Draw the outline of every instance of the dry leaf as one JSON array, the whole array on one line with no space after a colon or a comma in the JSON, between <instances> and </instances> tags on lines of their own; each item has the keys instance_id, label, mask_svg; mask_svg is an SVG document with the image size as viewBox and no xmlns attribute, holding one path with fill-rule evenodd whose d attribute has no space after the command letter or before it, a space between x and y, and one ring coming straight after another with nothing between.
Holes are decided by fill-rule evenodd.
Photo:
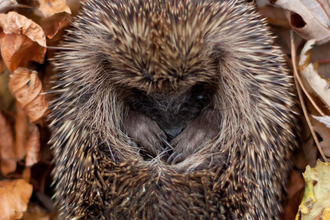
<instances>
[{"instance_id":1,"label":"dry leaf","mask_svg":"<svg viewBox=\"0 0 330 220\"><path fill-rule=\"evenodd\" d=\"M48 38L51 39L58 33L58 31L66 27L68 27L72 19L72 18L69 14L65 13L60 13L50 17L41 19L41 20L39 23L40 25L43 29Z\"/></svg>"},{"instance_id":2,"label":"dry leaf","mask_svg":"<svg viewBox=\"0 0 330 220\"><path fill-rule=\"evenodd\" d=\"M39 161L40 142L40 137L39 128L36 126L34 126L34 129L28 140L27 145L27 149L26 162L25 160L26 164L27 167L31 167L31 166Z\"/></svg>"},{"instance_id":3,"label":"dry leaf","mask_svg":"<svg viewBox=\"0 0 330 220\"><path fill-rule=\"evenodd\" d=\"M318 62L317 71L323 78L330 79L330 42L327 43L322 45L315 45L311 50L311 62Z\"/></svg>"},{"instance_id":4,"label":"dry leaf","mask_svg":"<svg viewBox=\"0 0 330 220\"><path fill-rule=\"evenodd\" d=\"M0 55L0 75L6 68L6 66L4 61L1 55L1 52Z\"/></svg>"},{"instance_id":5,"label":"dry leaf","mask_svg":"<svg viewBox=\"0 0 330 220\"><path fill-rule=\"evenodd\" d=\"M323 212L326 210L330 210L330 184L329 186L330 178L330 163L323 163L318 161L316 166L314 168L310 168L310 166L307 166L305 171L303 175L305 180L305 193L302 201L299 207L299 210L296 217L296 220L317 220L315 219L330 220L324 217L328 214Z\"/></svg>"},{"instance_id":6,"label":"dry leaf","mask_svg":"<svg viewBox=\"0 0 330 220\"><path fill-rule=\"evenodd\" d=\"M65 0L38 0L40 4L39 9L43 14L45 17L49 17L57 13L64 12L71 14L71 10L70 9L67 5Z\"/></svg>"},{"instance_id":7,"label":"dry leaf","mask_svg":"<svg viewBox=\"0 0 330 220\"><path fill-rule=\"evenodd\" d=\"M330 116L324 115L326 116L319 116L321 117L317 116L313 116L312 114L312 117L322 123L328 128L330 129Z\"/></svg>"},{"instance_id":8,"label":"dry leaf","mask_svg":"<svg viewBox=\"0 0 330 220\"><path fill-rule=\"evenodd\" d=\"M325 43L330 40L330 31L329 27L330 21L330 11L329 2L326 0L276 0L274 4L287 10L285 13L288 20L291 26L295 31L298 34L305 39L315 39L317 44L321 44Z\"/></svg>"},{"instance_id":9,"label":"dry leaf","mask_svg":"<svg viewBox=\"0 0 330 220\"><path fill-rule=\"evenodd\" d=\"M29 61L33 60L40 63L43 63L46 50L46 38L42 28L31 20L25 17L14 12L10 12L7 14L0 14L0 26L3 30L0 32L1 42L1 53L4 61L9 69L13 71L19 66L26 66Z\"/></svg>"},{"instance_id":10,"label":"dry leaf","mask_svg":"<svg viewBox=\"0 0 330 220\"><path fill-rule=\"evenodd\" d=\"M3 114L2 115L0 111L0 166L2 174L6 176L7 175L12 172L16 170L16 166L17 158L15 150L14 138L12 130L10 124L7 123L6 119Z\"/></svg>"},{"instance_id":11,"label":"dry leaf","mask_svg":"<svg viewBox=\"0 0 330 220\"><path fill-rule=\"evenodd\" d=\"M16 100L16 106L15 129L16 147L16 151L18 160L20 160L24 158L26 154L26 145L29 134L28 121L28 117L24 110L20 107L20 105Z\"/></svg>"},{"instance_id":12,"label":"dry leaf","mask_svg":"<svg viewBox=\"0 0 330 220\"><path fill-rule=\"evenodd\" d=\"M3 12L10 7L12 7L18 4L16 1L17 0L0 0L0 12Z\"/></svg>"},{"instance_id":13,"label":"dry leaf","mask_svg":"<svg viewBox=\"0 0 330 220\"><path fill-rule=\"evenodd\" d=\"M313 129L321 136L322 140L321 142L320 140L320 145L324 154L328 157L330 157L330 129L325 125L327 124L322 123L315 119L314 120L315 116L314 115L312 119L311 117L311 121L313 125ZM320 119L321 118L322 121L329 120L330 117L329 116L325 116L325 117L316 117Z\"/></svg>"},{"instance_id":14,"label":"dry leaf","mask_svg":"<svg viewBox=\"0 0 330 220\"><path fill-rule=\"evenodd\" d=\"M299 68L300 72L303 77L304 81L304 85L306 89L310 92L313 92L320 97L327 106L330 107L330 91L329 86L327 80L322 78L317 72L317 63L310 63L310 51L315 41L316 40L311 40L305 43L305 45L301 52L299 63Z\"/></svg>"},{"instance_id":15,"label":"dry leaf","mask_svg":"<svg viewBox=\"0 0 330 220\"><path fill-rule=\"evenodd\" d=\"M32 185L28 184L24 180L18 179L20 180L11 180L13 181L6 180L0 181L0 220L10 220L19 219L23 216L23 212L27 209L27 204L32 194L32 189L33 189Z\"/></svg>"},{"instance_id":16,"label":"dry leaf","mask_svg":"<svg viewBox=\"0 0 330 220\"><path fill-rule=\"evenodd\" d=\"M36 121L44 116L48 107L48 104L43 94L40 94L43 92L41 83L37 75L37 71L31 71L27 69L23 68L17 68L12 75L11 73L9 84L9 87L14 96L20 104L30 118L30 122Z\"/></svg>"}]
</instances>

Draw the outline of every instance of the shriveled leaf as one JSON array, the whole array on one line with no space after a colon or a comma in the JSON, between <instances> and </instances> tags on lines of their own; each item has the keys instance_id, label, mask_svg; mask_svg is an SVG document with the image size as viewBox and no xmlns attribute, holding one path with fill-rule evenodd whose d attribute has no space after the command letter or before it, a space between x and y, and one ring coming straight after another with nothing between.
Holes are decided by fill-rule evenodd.
<instances>
[{"instance_id":1,"label":"shriveled leaf","mask_svg":"<svg viewBox=\"0 0 330 220\"><path fill-rule=\"evenodd\" d=\"M16 147L16 151L18 159L20 160L24 158L26 154L26 145L29 133L29 130L28 117L24 110L23 110L18 102L16 102L16 114L15 127Z\"/></svg>"},{"instance_id":2,"label":"shriveled leaf","mask_svg":"<svg viewBox=\"0 0 330 220\"><path fill-rule=\"evenodd\" d=\"M306 171L303 175L305 180L305 193L302 201L299 207L299 210L296 216L296 220L310 220L321 219L326 220L327 218L319 218L325 214L323 210L329 210L330 206L330 184L329 186L330 178L330 163L323 163L318 161L316 166L313 169L309 166L306 167Z\"/></svg>"},{"instance_id":3,"label":"shriveled leaf","mask_svg":"<svg viewBox=\"0 0 330 220\"><path fill-rule=\"evenodd\" d=\"M321 98L328 107L330 107L330 91L327 80L322 78L317 72L317 63L310 63L310 50L315 41L316 40L311 40L307 42L306 43L301 53L299 63L299 68L300 72L303 77L304 81L304 85L306 89L313 92Z\"/></svg>"},{"instance_id":4,"label":"shriveled leaf","mask_svg":"<svg viewBox=\"0 0 330 220\"><path fill-rule=\"evenodd\" d=\"M16 0L0 0L0 12L3 12L10 7L14 6L18 4Z\"/></svg>"},{"instance_id":5,"label":"shriveled leaf","mask_svg":"<svg viewBox=\"0 0 330 220\"><path fill-rule=\"evenodd\" d=\"M40 142L40 137L39 128L36 126L34 126L34 129L28 140L27 145L26 166L29 167L38 162L39 160Z\"/></svg>"},{"instance_id":6,"label":"shriveled leaf","mask_svg":"<svg viewBox=\"0 0 330 220\"><path fill-rule=\"evenodd\" d=\"M66 27L68 27L72 19L70 15L66 13L59 13L47 18L43 18L39 23L40 25L43 29L48 38L51 39L58 33L58 31Z\"/></svg>"},{"instance_id":7,"label":"shriveled leaf","mask_svg":"<svg viewBox=\"0 0 330 220\"><path fill-rule=\"evenodd\" d=\"M32 194L32 189L33 189L32 185L28 184L24 180L18 179L20 180L11 180L13 181L6 180L0 181L0 220L10 220L19 219L23 216L23 212L27 209L27 205L30 198Z\"/></svg>"},{"instance_id":8,"label":"shriveled leaf","mask_svg":"<svg viewBox=\"0 0 330 220\"><path fill-rule=\"evenodd\" d=\"M260 5L258 9L258 12L264 17L266 18L268 23L271 24L284 27L286 28L290 28L289 22L288 21L284 13L284 11L282 8L274 7L269 5L265 5L261 4ZM264 5L261 8L260 6Z\"/></svg>"},{"instance_id":9,"label":"shriveled leaf","mask_svg":"<svg viewBox=\"0 0 330 220\"><path fill-rule=\"evenodd\" d=\"M42 93L43 92L41 83L37 75L37 71L31 71L27 69L23 68L17 68L14 72L10 77L9 86L14 96L26 112L30 118L30 122L34 122L44 116L48 107L48 103L46 102L45 97Z\"/></svg>"},{"instance_id":10,"label":"shriveled leaf","mask_svg":"<svg viewBox=\"0 0 330 220\"><path fill-rule=\"evenodd\" d=\"M21 68L16 69L12 75L11 73L10 79L9 86L13 94L17 100L20 104L23 109L24 107L38 96L42 89L42 86L40 80L38 79L37 72L35 71L30 72L29 70ZM29 78L27 82L22 86L21 83L15 84L14 83L18 81L18 77L21 76L20 72L28 72L29 74ZM16 85L21 86L21 87L16 89ZM26 79L22 77L22 80L26 81Z\"/></svg>"},{"instance_id":11,"label":"shriveled leaf","mask_svg":"<svg viewBox=\"0 0 330 220\"><path fill-rule=\"evenodd\" d=\"M25 220L47 220L51 219L50 216L50 214L44 209L39 206L40 205L34 204L29 204L28 208L26 212L25 211L22 219ZM52 219L54 220L53 217Z\"/></svg>"},{"instance_id":12,"label":"shriveled leaf","mask_svg":"<svg viewBox=\"0 0 330 220\"><path fill-rule=\"evenodd\" d=\"M8 174L16 170L16 166L17 158L15 150L14 138L12 130L10 125L6 120L5 116L0 112L0 166L2 174L6 176Z\"/></svg>"},{"instance_id":13,"label":"shriveled leaf","mask_svg":"<svg viewBox=\"0 0 330 220\"><path fill-rule=\"evenodd\" d=\"M288 20L292 28L302 37L307 40L314 39L316 40L316 44L322 44L328 42L330 39L330 31L329 27L330 19L330 11L329 2L325 0L276 0L278 1L273 1L275 5L283 8L287 10L285 13Z\"/></svg>"},{"instance_id":14,"label":"shriveled leaf","mask_svg":"<svg viewBox=\"0 0 330 220\"><path fill-rule=\"evenodd\" d=\"M71 10L70 9L67 5L65 0L38 0L40 4L39 9L44 15L45 17L49 17L57 13L64 12L71 14Z\"/></svg>"},{"instance_id":15,"label":"shriveled leaf","mask_svg":"<svg viewBox=\"0 0 330 220\"><path fill-rule=\"evenodd\" d=\"M0 32L1 42L1 53L4 61L8 68L13 71L19 66L26 66L28 62L32 60L41 63L43 63L46 50L46 38L42 28L31 20L25 17L14 12L10 12L7 14L0 14L0 26L2 30Z\"/></svg>"},{"instance_id":16,"label":"shriveled leaf","mask_svg":"<svg viewBox=\"0 0 330 220\"><path fill-rule=\"evenodd\" d=\"M6 66L3 59L1 55L1 52L0 55L0 75L6 68Z\"/></svg>"},{"instance_id":17,"label":"shriveled leaf","mask_svg":"<svg viewBox=\"0 0 330 220\"><path fill-rule=\"evenodd\" d=\"M322 123L328 128L330 129L330 116L324 115L326 116L312 116L312 117Z\"/></svg>"},{"instance_id":18,"label":"shriveled leaf","mask_svg":"<svg viewBox=\"0 0 330 220\"><path fill-rule=\"evenodd\" d=\"M313 119L316 117L314 116L313 116L314 118L311 118L312 126L313 124L313 129L321 136L322 140L321 142L320 140L320 145L324 154L328 157L330 157L330 128L326 127L326 125L325 124L318 121L319 120ZM325 116L328 118L330 118L329 116ZM322 117L317 117L320 118Z\"/></svg>"}]
</instances>

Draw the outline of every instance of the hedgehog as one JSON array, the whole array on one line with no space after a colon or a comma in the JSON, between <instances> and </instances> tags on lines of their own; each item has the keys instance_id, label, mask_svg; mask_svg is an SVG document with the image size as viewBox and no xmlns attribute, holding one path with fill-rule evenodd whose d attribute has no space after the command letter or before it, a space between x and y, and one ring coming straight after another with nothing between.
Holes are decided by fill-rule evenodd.
<instances>
[{"instance_id":1,"label":"hedgehog","mask_svg":"<svg viewBox=\"0 0 330 220\"><path fill-rule=\"evenodd\" d=\"M60 211L60 219L185 219L279 219L288 174L291 168L290 155L296 144L296 100L291 77L286 69L283 56L279 48L273 45L274 40L265 21L256 13L254 3L239 0L86 0L62 44L63 49L53 59L56 74L52 91L54 95L49 116L55 167L53 171L56 201Z\"/></svg>"}]
</instances>

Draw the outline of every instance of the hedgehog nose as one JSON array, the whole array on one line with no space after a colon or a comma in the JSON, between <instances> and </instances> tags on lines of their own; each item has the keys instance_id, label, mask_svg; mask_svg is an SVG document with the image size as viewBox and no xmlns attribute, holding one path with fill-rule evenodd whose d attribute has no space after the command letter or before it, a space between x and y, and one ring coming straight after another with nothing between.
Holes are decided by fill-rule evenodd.
<instances>
[{"instance_id":1,"label":"hedgehog nose","mask_svg":"<svg viewBox=\"0 0 330 220\"><path fill-rule=\"evenodd\" d=\"M169 140L170 141L180 134L183 130L184 129L183 127L179 127L179 128L168 129L164 130Z\"/></svg>"}]
</instances>

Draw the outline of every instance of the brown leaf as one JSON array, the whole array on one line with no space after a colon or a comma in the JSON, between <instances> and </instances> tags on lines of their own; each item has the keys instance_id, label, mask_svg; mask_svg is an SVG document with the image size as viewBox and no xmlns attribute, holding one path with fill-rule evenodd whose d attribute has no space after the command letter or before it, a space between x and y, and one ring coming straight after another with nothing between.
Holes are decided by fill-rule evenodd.
<instances>
[{"instance_id":1,"label":"brown leaf","mask_svg":"<svg viewBox=\"0 0 330 220\"><path fill-rule=\"evenodd\" d=\"M0 40L1 48L1 53L4 61L9 69L13 71L19 66L26 66L29 61L33 60L40 63L43 63L46 50L46 38L42 28L31 20L25 17L14 12L10 12L7 14L0 14L0 27L3 29L0 32L1 42Z\"/></svg>"},{"instance_id":2,"label":"brown leaf","mask_svg":"<svg viewBox=\"0 0 330 220\"><path fill-rule=\"evenodd\" d=\"M324 154L328 157L330 157L330 129L324 124L318 121L312 117L310 117L313 125L314 130L322 137L322 141L320 141L320 145Z\"/></svg>"},{"instance_id":3,"label":"brown leaf","mask_svg":"<svg viewBox=\"0 0 330 220\"><path fill-rule=\"evenodd\" d=\"M45 97L42 93L43 92L41 83L37 75L37 71L31 71L27 69L23 68L17 68L14 72L10 77L9 85L10 89L14 96L26 112L30 118L30 122L36 121L45 115L48 107L48 103L46 102Z\"/></svg>"},{"instance_id":4,"label":"brown leaf","mask_svg":"<svg viewBox=\"0 0 330 220\"><path fill-rule=\"evenodd\" d=\"M38 162L39 160L40 142L40 137L39 128L36 126L34 126L34 129L29 139L28 140L27 145L26 149L27 148L26 162L26 166L29 167Z\"/></svg>"},{"instance_id":5,"label":"brown leaf","mask_svg":"<svg viewBox=\"0 0 330 220\"><path fill-rule=\"evenodd\" d=\"M44 15L45 17L49 17L57 13L64 12L71 14L71 12L70 8L66 5L66 1L64 0L38 0L40 4L39 9Z\"/></svg>"},{"instance_id":6,"label":"brown leaf","mask_svg":"<svg viewBox=\"0 0 330 220\"><path fill-rule=\"evenodd\" d=\"M14 6L18 4L16 0L1 0L0 3L0 12L4 12L5 11L9 8Z\"/></svg>"},{"instance_id":7,"label":"brown leaf","mask_svg":"<svg viewBox=\"0 0 330 220\"><path fill-rule=\"evenodd\" d=\"M27 205L32 193L33 186L27 183L23 180L19 179L20 180L14 180L10 181L8 180L0 181L0 220L8 220L19 219L23 216L23 212L27 209Z\"/></svg>"},{"instance_id":8,"label":"brown leaf","mask_svg":"<svg viewBox=\"0 0 330 220\"><path fill-rule=\"evenodd\" d=\"M302 37L307 40L311 39L315 39L317 44L322 44L328 42L330 39L330 30L328 26L330 19L330 11L329 2L325 0L311 0L307 1L299 0L277 0L274 4L287 10L285 14L292 28Z\"/></svg>"},{"instance_id":9,"label":"brown leaf","mask_svg":"<svg viewBox=\"0 0 330 220\"><path fill-rule=\"evenodd\" d=\"M2 115L0 111L0 166L2 174L6 176L7 174L12 172L16 170L16 166L17 158L15 150L14 139L13 133L10 125L6 120L6 119L3 114Z\"/></svg>"},{"instance_id":10,"label":"brown leaf","mask_svg":"<svg viewBox=\"0 0 330 220\"><path fill-rule=\"evenodd\" d=\"M6 66L3 59L1 55L1 52L0 55L0 75L6 68Z\"/></svg>"},{"instance_id":11,"label":"brown leaf","mask_svg":"<svg viewBox=\"0 0 330 220\"><path fill-rule=\"evenodd\" d=\"M24 110L20 107L20 105L16 100L16 106L15 129L16 147L16 151L18 159L20 160L24 158L26 154L26 145L29 133L29 130L28 117Z\"/></svg>"},{"instance_id":12,"label":"brown leaf","mask_svg":"<svg viewBox=\"0 0 330 220\"><path fill-rule=\"evenodd\" d=\"M66 27L68 27L72 19L72 18L69 14L65 13L59 13L47 18L43 18L39 23L40 25L43 29L48 38L51 39L58 33L58 31Z\"/></svg>"}]
</instances>

